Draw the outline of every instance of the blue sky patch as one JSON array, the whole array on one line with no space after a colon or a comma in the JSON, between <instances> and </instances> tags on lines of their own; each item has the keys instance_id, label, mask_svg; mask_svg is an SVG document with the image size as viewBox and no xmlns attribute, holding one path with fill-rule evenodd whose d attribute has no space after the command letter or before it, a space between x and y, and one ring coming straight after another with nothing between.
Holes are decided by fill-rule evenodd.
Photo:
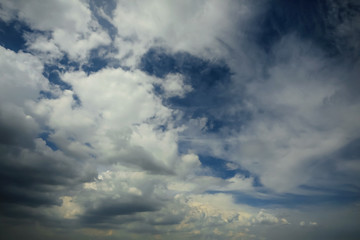
<instances>
[{"instance_id":1,"label":"blue sky patch","mask_svg":"<svg viewBox=\"0 0 360 240\"><path fill-rule=\"evenodd\" d=\"M119 61L115 59L104 56L110 52L116 52L117 50L112 46L101 46L101 47L94 49L90 51L90 55L88 59L87 63L81 66L82 70L89 74L96 72L104 68L109 67L113 67L115 68L120 67Z\"/></svg>"},{"instance_id":2,"label":"blue sky patch","mask_svg":"<svg viewBox=\"0 0 360 240\"><path fill-rule=\"evenodd\" d=\"M207 125L207 131L212 132L217 132L224 126L235 125L240 126L239 121L246 121L249 117L248 113L246 113L236 120L232 118L218 118L217 109L221 108L232 100L223 91L230 85L232 73L227 65L222 62L212 62L193 56L189 53L181 52L170 54L165 49L157 48L151 48L147 53L142 56L139 67L142 71L160 78L165 78L167 74L182 74L185 79L185 83L191 86L194 89L183 97L171 97L167 99L163 99L164 104L172 108L179 109L185 113L184 120L205 117L208 119ZM161 96L164 93L160 86L154 85L154 91Z\"/></svg>"},{"instance_id":3,"label":"blue sky patch","mask_svg":"<svg viewBox=\"0 0 360 240\"><path fill-rule=\"evenodd\" d=\"M91 10L98 22L108 33L110 37L111 37L113 41L114 39L118 32L117 33L117 28L102 15L101 15L99 11L104 11L102 12L110 17L114 16L113 15L113 11L116 7L116 1L112 0L91 0L90 2L89 0Z\"/></svg>"},{"instance_id":4,"label":"blue sky patch","mask_svg":"<svg viewBox=\"0 0 360 240\"><path fill-rule=\"evenodd\" d=\"M23 36L25 32L31 32L31 29L20 21L17 21L5 22L0 19L0 45L4 47L5 48L18 52L20 50L24 50L25 48L26 41Z\"/></svg>"},{"instance_id":5,"label":"blue sky patch","mask_svg":"<svg viewBox=\"0 0 360 240\"><path fill-rule=\"evenodd\" d=\"M245 177L245 178L249 178L251 175L249 171L244 170L240 168L234 169L229 168L226 163L231 163L222 159L210 156L199 155L199 159L203 167L207 168L210 170L211 174L221 178L226 179L231 178L238 174Z\"/></svg>"},{"instance_id":6,"label":"blue sky patch","mask_svg":"<svg viewBox=\"0 0 360 240\"><path fill-rule=\"evenodd\" d=\"M269 52L274 44L281 40L281 38L289 34L295 34L299 37L312 42L318 46L330 56L334 56L345 53L350 54L351 47L344 45L336 38L334 38L333 33L339 24L344 24L352 18L357 15L360 9L350 1L339 4L338 8L332 8L337 4L332 5L329 1L313 0L308 0L302 1L296 0L292 1L282 0L272 0L267 2L267 7L261 15L256 20L259 27L249 30L255 33L254 37L257 42L265 51Z\"/></svg>"},{"instance_id":7,"label":"blue sky patch","mask_svg":"<svg viewBox=\"0 0 360 240\"><path fill-rule=\"evenodd\" d=\"M290 208L294 208L306 206L328 204L335 205L349 204L360 200L359 196L356 192L344 191L337 191L335 192L329 192L326 194L319 195L317 194L311 195L289 194L291 193L280 194L276 194L268 195L268 197L256 197L243 193L238 192L233 194L236 202L256 207L272 208L275 206L281 206Z\"/></svg>"},{"instance_id":8,"label":"blue sky patch","mask_svg":"<svg viewBox=\"0 0 360 240\"><path fill-rule=\"evenodd\" d=\"M39 137L43 140L45 141L46 145L52 149L54 151L58 150L58 148L55 143L49 140L49 136L51 135L51 132L43 132L37 137Z\"/></svg>"}]
</instances>

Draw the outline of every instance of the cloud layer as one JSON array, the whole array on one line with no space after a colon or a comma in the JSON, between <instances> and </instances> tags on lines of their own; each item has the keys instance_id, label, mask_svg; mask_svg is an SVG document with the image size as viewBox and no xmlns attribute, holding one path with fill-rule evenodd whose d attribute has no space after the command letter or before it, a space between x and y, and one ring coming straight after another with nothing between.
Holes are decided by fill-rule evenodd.
<instances>
[{"instance_id":1,"label":"cloud layer","mask_svg":"<svg viewBox=\"0 0 360 240\"><path fill-rule=\"evenodd\" d=\"M290 234L295 239L357 239L360 235L356 221L359 210L359 173L360 101L358 94L359 58L355 53L359 51L359 4L355 1L339 1L289 2L280 0L262 1L95 1L4 1L0 3L0 70L0 189L1 239L58 239L159 239L287 239Z\"/></svg>"}]
</instances>

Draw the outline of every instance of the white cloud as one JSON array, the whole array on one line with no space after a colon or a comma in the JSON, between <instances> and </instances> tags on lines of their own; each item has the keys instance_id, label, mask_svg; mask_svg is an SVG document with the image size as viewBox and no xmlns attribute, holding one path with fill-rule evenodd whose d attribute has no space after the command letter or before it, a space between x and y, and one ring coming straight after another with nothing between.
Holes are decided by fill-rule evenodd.
<instances>
[{"instance_id":1,"label":"white cloud","mask_svg":"<svg viewBox=\"0 0 360 240\"><path fill-rule=\"evenodd\" d=\"M28 47L29 50L37 55L43 62L47 62L51 63L55 61L57 59L61 58L63 54L60 49L59 47L54 40L54 39L48 37L47 35L30 33L23 35L26 40Z\"/></svg>"},{"instance_id":2,"label":"white cloud","mask_svg":"<svg viewBox=\"0 0 360 240\"><path fill-rule=\"evenodd\" d=\"M129 2L120 0L114 12L114 17L112 23L118 28L119 35L115 42L119 47L120 52L118 58L123 60L123 64L131 66L137 63L139 57L151 46L170 46L173 51L186 51L190 53L212 59L224 57L224 52L228 51L226 41L241 35L237 32L232 31L240 23L247 21L252 15L252 6L246 2L232 1L204 1L199 1L135 1ZM231 42L230 45L235 44L235 42Z\"/></svg>"},{"instance_id":3,"label":"white cloud","mask_svg":"<svg viewBox=\"0 0 360 240\"><path fill-rule=\"evenodd\" d=\"M174 112L162 105L161 101L152 91L152 84L155 80L139 71L127 72L121 69L106 69L88 76L82 72L74 72L63 74L62 79L72 85L73 90L66 90L58 99L43 99L38 103L32 105L34 113L45 122L47 126L54 130L50 138L56 145L69 154L83 158L92 156L105 165L119 163L141 167L151 171L169 172L177 160L177 132L182 129L172 127L172 117ZM79 97L81 104L77 104L73 98L74 93ZM167 130L156 129L163 124L167 125Z\"/></svg>"},{"instance_id":4,"label":"white cloud","mask_svg":"<svg viewBox=\"0 0 360 240\"><path fill-rule=\"evenodd\" d=\"M227 231L234 230L251 225L252 210L247 207L235 204L231 196L223 194L215 194L213 195L206 194L202 195L190 195L184 199L188 207L190 208L188 214L181 223L177 227L178 230L184 230L188 231L199 230L202 232L207 230L210 226L216 225ZM177 197L181 199L181 196Z\"/></svg>"},{"instance_id":5,"label":"white cloud","mask_svg":"<svg viewBox=\"0 0 360 240\"><path fill-rule=\"evenodd\" d=\"M87 28L87 22L90 21L90 17L91 11L80 1L53 1L51 2L42 0L38 0L31 3L27 1L23 0L24 1L3 1L2 5L4 9L8 9L14 11L17 16L21 19L26 20L32 26L37 29L45 31L54 29L67 29L71 31L75 30L76 31Z\"/></svg>"},{"instance_id":6,"label":"white cloud","mask_svg":"<svg viewBox=\"0 0 360 240\"><path fill-rule=\"evenodd\" d=\"M279 223L279 219L271 214L266 212L266 211L262 209L256 216L255 219L258 222L262 224L275 224ZM286 219L285 220L286 222Z\"/></svg>"},{"instance_id":7,"label":"white cloud","mask_svg":"<svg viewBox=\"0 0 360 240\"><path fill-rule=\"evenodd\" d=\"M28 43L29 49L44 52L54 58L59 56L59 50L67 53L73 60L84 60L91 49L95 48L101 45L106 45L110 43L110 39L108 35L93 18L88 5L85 1L74 0L76 1L49 1L39 0L30 2L25 0L20 1L2 1L2 8L9 14L2 16L4 20L8 21L17 18L27 23L32 29L44 31L49 31L51 37L48 43L44 44L43 36L36 34L30 37L28 34L28 39L32 39ZM38 48L41 43L43 44L43 48Z\"/></svg>"},{"instance_id":8,"label":"white cloud","mask_svg":"<svg viewBox=\"0 0 360 240\"><path fill-rule=\"evenodd\" d=\"M42 75L43 67L40 61L35 57L30 54L21 52L17 53L6 49L0 46L0 55L2 56L0 59L0 70L2 74L0 81L1 86L0 93L0 100L4 105L5 103L14 104L20 106L24 106L25 101L29 99L35 99L38 97L40 90L49 90L48 81Z\"/></svg>"},{"instance_id":9,"label":"white cloud","mask_svg":"<svg viewBox=\"0 0 360 240\"><path fill-rule=\"evenodd\" d=\"M177 97L183 98L187 93L192 91L193 90L191 86L184 83L184 77L179 74L168 74L164 79L159 81L158 83L164 91L163 97L164 96L165 98L174 97L179 96Z\"/></svg>"}]
</instances>

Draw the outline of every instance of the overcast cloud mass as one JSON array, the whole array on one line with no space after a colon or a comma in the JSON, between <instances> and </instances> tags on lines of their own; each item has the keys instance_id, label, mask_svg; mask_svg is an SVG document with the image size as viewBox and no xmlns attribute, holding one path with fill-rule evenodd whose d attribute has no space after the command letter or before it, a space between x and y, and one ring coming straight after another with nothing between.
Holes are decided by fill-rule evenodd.
<instances>
[{"instance_id":1,"label":"overcast cloud mass","mask_svg":"<svg viewBox=\"0 0 360 240\"><path fill-rule=\"evenodd\" d=\"M103 0L0 0L0 239L167 239L320 240L360 240L360 2L356 0L258 0L219 0L145 0L141 1Z\"/></svg>"}]
</instances>

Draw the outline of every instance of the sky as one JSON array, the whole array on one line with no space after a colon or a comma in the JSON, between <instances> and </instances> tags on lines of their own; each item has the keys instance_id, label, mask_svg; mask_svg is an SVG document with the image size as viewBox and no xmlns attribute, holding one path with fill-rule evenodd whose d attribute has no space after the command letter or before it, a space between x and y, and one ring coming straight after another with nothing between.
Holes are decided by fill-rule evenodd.
<instances>
[{"instance_id":1,"label":"sky","mask_svg":"<svg viewBox=\"0 0 360 240\"><path fill-rule=\"evenodd\" d=\"M110 239L164 239L319 240L360 240L360 2L356 0L223 0L132 0L0 0L0 238L5 240L16 239Z\"/></svg>"}]
</instances>

